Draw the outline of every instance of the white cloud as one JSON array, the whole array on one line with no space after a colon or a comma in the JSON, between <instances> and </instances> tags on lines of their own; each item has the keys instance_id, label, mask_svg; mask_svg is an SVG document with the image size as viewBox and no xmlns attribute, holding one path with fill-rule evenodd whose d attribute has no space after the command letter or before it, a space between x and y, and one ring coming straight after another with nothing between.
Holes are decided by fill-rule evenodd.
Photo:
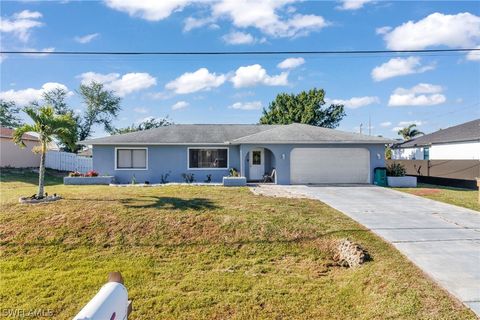
<instances>
[{"instance_id":1,"label":"white cloud","mask_svg":"<svg viewBox=\"0 0 480 320\"><path fill-rule=\"evenodd\" d=\"M67 91L67 96L72 96L73 92L69 91L67 87L64 84L52 82L44 83L41 88L37 89L33 88L29 88L20 90L15 90L11 89L7 91L0 92L0 99L8 101L14 101L17 105L22 106L28 105L30 103L36 101L41 101L43 93L58 88Z\"/></svg>"},{"instance_id":2,"label":"white cloud","mask_svg":"<svg viewBox=\"0 0 480 320\"><path fill-rule=\"evenodd\" d=\"M20 12L15 14L14 13L14 17L18 19L38 19L42 17L42 14L39 12L33 11L33 12L28 10L24 10Z\"/></svg>"},{"instance_id":3,"label":"white cloud","mask_svg":"<svg viewBox=\"0 0 480 320\"><path fill-rule=\"evenodd\" d=\"M342 4L340 5L342 6L338 6L335 8L342 10L357 10L362 8L365 4L374 1L372 0L340 0Z\"/></svg>"},{"instance_id":4,"label":"white cloud","mask_svg":"<svg viewBox=\"0 0 480 320\"><path fill-rule=\"evenodd\" d=\"M410 89L407 89L399 88L394 91L401 94L410 93L426 93L428 94L439 93L443 91L442 87L438 85L434 85L426 83L421 83L417 85Z\"/></svg>"},{"instance_id":5,"label":"white cloud","mask_svg":"<svg viewBox=\"0 0 480 320\"><path fill-rule=\"evenodd\" d=\"M380 101L378 97L374 96L366 96L362 97L353 97L349 99L345 100L341 99L335 99L329 100L326 102L333 104L342 104L346 107L352 109L354 109L373 104L378 104Z\"/></svg>"},{"instance_id":6,"label":"white cloud","mask_svg":"<svg viewBox=\"0 0 480 320\"><path fill-rule=\"evenodd\" d=\"M146 108L142 107L136 107L132 110L137 113L144 114L148 113L150 111Z\"/></svg>"},{"instance_id":7,"label":"white cloud","mask_svg":"<svg viewBox=\"0 0 480 320\"><path fill-rule=\"evenodd\" d=\"M384 26L382 27L376 28L376 34L383 35L387 33L392 30L392 27L388 26Z\"/></svg>"},{"instance_id":8,"label":"white cloud","mask_svg":"<svg viewBox=\"0 0 480 320\"><path fill-rule=\"evenodd\" d=\"M188 102L184 101L180 101L178 102L173 105L172 105L171 109L173 110L177 110L185 108L189 106L190 104Z\"/></svg>"},{"instance_id":9,"label":"white cloud","mask_svg":"<svg viewBox=\"0 0 480 320\"><path fill-rule=\"evenodd\" d=\"M106 87L116 92L120 96L124 96L131 93L149 88L150 87L156 85L156 79L147 73L127 73L120 78L111 82L106 84Z\"/></svg>"},{"instance_id":10,"label":"white cloud","mask_svg":"<svg viewBox=\"0 0 480 320\"><path fill-rule=\"evenodd\" d=\"M440 104L444 103L446 101L446 97L442 93L443 89L441 86L424 83L421 83L409 89L397 88L390 97L388 105L391 106L428 106Z\"/></svg>"},{"instance_id":11,"label":"white cloud","mask_svg":"<svg viewBox=\"0 0 480 320\"><path fill-rule=\"evenodd\" d=\"M467 55L467 60L476 61L480 61L480 51L470 51ZM477 46L476 49L480 49L480 46Z\"/></svg>"},{"instance_id":12,"label":"white cloud","mask_svg":"<svg viewBox=\"0 0 480 320\"><path fill-rule=\"evenodd\" d=\"M140 18L151 21L160 21L170 16L173 12L182 10L186 6L195 1L187 0L113 0L105 0L105 4L109 7L116 10L127 13L131 16Z\"/></svg>"},{"instance_id":13,"label":"white cloud","mask_svg":"<svg viewBox=\"0 0 480 320\"><path fill-rule=\"evenodd\" d=\"M228 44L236 45L247 44L252 44L256 42L256 40L251 34L242 32L232 32L230 33L225 35L221 38Z\"/></svg>"},{"instance_id":14,"label":"white cloud","mask_svg":"<svg viewBox=\"0 0 480 320\"><path fill-rule=\"evenodd\" d=\"M87 72L78 76L81 80L83 84L88 84L93 81L105 84L109 82L112 82L119 78L120 75L117 73L102 74L93 72Z\"/></svg>"},{"instance_id":15,"label":"white cloud","mask_svg":"<svg viewBox=\"0 0 480 320\"><path fill-rule=\"evenodd\" d=\"M296 14L288 9L290 17L282 17L277 13L286 5L295 1L293 0L246 0L244 1L232 0L217 1L212 3L212 16L215 18L229 18L237 28L257 28L265 34L275 37L289 37L306 35L312 31L317 31L327 26L328 24L323 17L311 14L309 15Z\"/></svg>"},{"instance_id":16,"label":"white cloud","mask_svg":"<svg viewBox=\"0 0 480 320\"><path fill-rule=\"evenodd\" d=\"M305 63L305 61L303 58L299 57L300 58L288 58L284 60L277 65L278 68L283 69L292 69L296 68Z\"/></svg>"},{"instance_id":17,"label":"white cloud","mask_svg":"<svg viewBox=\"0 0 480 320\"><path fill-rule=\"evenodd\" d=\"M38 20L43 16L40 12L34 11L25 10L14 14L10 17L6 18L0 17L0 32L5 33L10 33L16 36L19 40L23 42L27 42L29 38L32 29L43 25L44 24Z\"/></svg>"},{"instance_id":18,"label":"white cloud","mask_svg":"<svg viewBox=\"0 0 480 320\"><path fill-rule=\"evenodd\" d=\"M407 126L413 124L417 125L418 126L423 125L421 124L425 124L422 121L418 120L412 120L410 121L401 121L397 124L400 126Z\"/></svg>"},{"instance_id":19,"label":"white cloud","mask_svg":"<svg viewBox=\"0 0 480 320\"><path fill-rule=\"evenodd\" d=\"M393 127L392 130L393 132L397 132L410 125L415 124L416 126L420 126L423 124L425 124L425 122L418 120L412 120L410 121L400 121L397 126Z\"/></svg>"},{"instance_id":20,"label":"white cloud","mask_svg":"<svg viewBox=\"0 0 480 320\"><path fill-rule=\"evenodd\" d=\"M93 81L98 82L103 84L106 89L114 91L118 96L123 97L128 94L146 89L152 86L156 85L156 79L147 73L128 73L121 76L117 73L103 74L92 72L87 72L78 76L81 80L83 84L87 84Z\"/></svg>"},{"instance_id":21,"label":"white cloud","mask_svg":"<svg viewBox=\"0 0 480 320\"><path fill-rule=\"evenodd\" d=\"M380 126L383 127L388 127L392 125L392 122L388 121L380 123Z\"/></svg>"},{"instance_id":22,"label":"white cloud","mask_svg":"<svg viewBox=\"0 0 480 320\"><path fill-rule=\"evenodd\" d=\"M461 47L470 47L478 44L480 40L480 17L474 15L467 12L454 15L448 15L436 12L417 22L409 21L395 28L384 35L384 39L388 48L394 50L408 50L423 49L434 46Z\"/></svg>"},{"instance_id":23,"label":"white cloud","mask_svg":"<svg viewBox=\"0 0 480 320\"><path fill-rule=\"evenodd\" d=\"M433 65L422 66L420 57L411 56L407 58L392 58L387 62L381 65L374 68L371 73L372 78L376 81L381 81L390 78L405 75L412 74L421 73L432 70L436 67Z\"/></svg>"},{"instance_id":24,"label":"white cloud","mask_svg":"<svg viewBox=\"0 0 480 320\"><path fill-rule=\"evenodd\" d=\"M249 97L255 96L255 92L253 91L247 91L243 92L238 92L234 93L232 97L236 99L239 99Z\"/></svg>"},{"instance_id":25,"label":"white cloud","mask_svg":"<svg viewBox=\"0 0 480 320\"><path fill-rule=\"evenodd\" d=\"M189 17L184 20L184 26L183 30L184 32L188 32L194 29L202 27L208 24L210 28L219 28L219 26L214 23L215 19L213 17L201 18L197 18Z\"/></svg>"},{"instance_id":26,"label":"white cloud","mask_svg":"<svg viewBox=\"0 0 480 320\"><path fill-rule=\"evenodd\" d=\"M23 51L30 52L42 52L40 53L33 53L25 54L25 56L32 57L41 57L48 56L48 52L49 53L56 51L54 47L50 47L48 48L39 49L29 48L24 48Z\"/></svg>"},{"instance_id":27,"label":"white cloud","mask_svg":"<svg viewBox=\"0 0 480 320\"><path fill-rule=\"evenodd\" d=\"M83 44L89 43L90 42L96 38L101 34L98 33L91 33L93 34L89 34L82 36L77 36L73 39L77 42Z\"/></svg>"},{"instance_id":28,"label":"white cloud","mask_svg":"<svg viewBox=\"0 0 480 320\"><path fill-rule=\"evenodd\" d=\"M216 73L210 73L207 68L201 68L196 71L191 73L187 72L182 75L174 80L166 84L165 88L173 91L178 94L186 94L195 92L199 91L208 90L218 87L223 84L226 80L226 76L222 74L217 76Z\"/></svg>"},{"instance_id":29,"label":"white cloud","mask_svg":"<svg viewBox=\"0 0 480 320\"><path fill-rule=\"evenodd\" d=\"M317 31L329 25L322 16L310 14L305 15L296 13L295 8L288 5L298 0L225 0L209 1L181 0L105 0L106 5L111 8L127 13L131 16L140 18L151 21L157 21L162 20L170 16L173 12L182 10L187 6L193 4L202 4L210 8L211 13L206 17L196 18L190 17L185 20L184 31L188 32L190 30L208 25L211 27L219 27L214 23L220 19L229 19L236 28L256 28L265 34L275 37L290 37L306 35L313 31Z\"/></svg>"},{"instance_id":30,"label":"white cloud","mask_svg":"<svg viewBox=\"0 0 480 320\"><path fill-rule=\"evenodd\" d=\"M232 109L243 110L257 110L262 108L262 104L261 101L254 101L250 102L237 102L229 106L228 108Z\"/></svg>"},{"instance_id":31,"label":"white cloud","mask_svg":"<svg viewBox=\"0 0 480 320\"><path fill-rule=\"evenodd\" d=\"M282 72L281 74L273 76L268 75L266 71L262 66L258 64L252 65L239 67L235 72L234 76L230 79L233 84L235 88L247 87L261 84L271 86L283 86L288 84L288 72Z\"/></svg>"}]
</instances>

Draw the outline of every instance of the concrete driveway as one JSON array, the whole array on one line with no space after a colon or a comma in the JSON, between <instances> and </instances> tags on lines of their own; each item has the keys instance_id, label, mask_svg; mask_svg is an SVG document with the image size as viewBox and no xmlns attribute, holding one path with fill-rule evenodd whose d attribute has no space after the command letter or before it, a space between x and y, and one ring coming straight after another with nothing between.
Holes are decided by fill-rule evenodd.
<instances>
[{"instance_id":1,"label":"concrete driveway","mask_svg":"<svg viewBox=\"0 0 480 320\"><path fill-rule=\"evenodd\" d=\"M442 203L389 189L368 185L277 186L262 185L257 188L257 193L298 196L319 200L340 211L370 229L393 245L439 284L480 316L480 212Z\"/></svg>"}]
</instances>

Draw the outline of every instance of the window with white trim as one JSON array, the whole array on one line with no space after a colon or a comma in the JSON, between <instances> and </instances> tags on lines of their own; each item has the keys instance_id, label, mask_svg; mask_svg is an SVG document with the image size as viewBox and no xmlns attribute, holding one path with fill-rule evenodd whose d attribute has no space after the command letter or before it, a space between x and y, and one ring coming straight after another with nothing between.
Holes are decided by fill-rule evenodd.
<instances>
[{"instance_id":1,"label":"window with white trim","mask_svg":"<svg viewBox=\"0 0 480 320\"><path fill-rule=\"evenodd\" d=\"M189 154L189 169L210 169L208 168L217 169L228 169L228 148L192 148L188 150Z\"/></svg>"},{"instance_id":2,"label":"window with white trim","mask_svg":"<svg viewBox=\"0 0 480 320\"><path fill-rule=\"evenodd\" d=\"M116 166L117 169L147 169L147 149L116 149L117 154L116 157L117 161Z\"/></svg>"}]
</instances>

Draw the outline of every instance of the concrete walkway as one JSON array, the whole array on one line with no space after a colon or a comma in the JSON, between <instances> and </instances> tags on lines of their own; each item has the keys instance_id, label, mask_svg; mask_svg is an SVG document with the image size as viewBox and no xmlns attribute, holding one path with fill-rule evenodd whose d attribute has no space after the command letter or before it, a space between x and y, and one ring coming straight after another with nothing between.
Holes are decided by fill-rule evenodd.
<instances>
[{"instance_id":1,"label":"concrete walkway","mask_svg":"<svg viewBox=\"0 0 480 320\"><path fill-rule=\"evenodd\" d=\"M480 212L475 211L427 199L385 188L367 185L287 186L262 185L253 190L258 193L283 196L287 195L305 197L319 200L342 212L371 230L393 245L439 284L480 316Z\"/></svg>"}]
</instances>

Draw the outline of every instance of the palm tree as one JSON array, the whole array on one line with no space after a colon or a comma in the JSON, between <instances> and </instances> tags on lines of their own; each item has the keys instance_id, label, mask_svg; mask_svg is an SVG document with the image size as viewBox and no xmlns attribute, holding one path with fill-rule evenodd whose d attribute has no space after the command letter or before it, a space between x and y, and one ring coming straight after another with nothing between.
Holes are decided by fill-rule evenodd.
<instances>
[{"instance_id":1,"label":"palm tree","mask_svg":"<svg viewBox=\"0 0 480 320\"><path fill-rule=\"evenodd\" d=\"M398 135L401 135L406 141L410 140L415 137L419 135L423 135L425 134L417 129L416 128L416 124L412 124L398 131Z\"/></svg>"},{"instance_id":2,"label":"palm tree","mask_svg":"<svg viewBox=\"0 0 480 320\"><path fill-rule=\"evenodd\" d=\"M23 141L23 135L28 132L34 132L38 134L40 142L41 158L39 170L39 183L37 197L40 199L44 197L44 185L45 163L47 145L55 138L60 139L63 141L69 141L70 144L73 144L74 139L72 135L75 130L76 124L71 114L59 115L55 114L53 107L49 106L44 106L37 108L28 107L23 110L32 120L34 124L25 124L15 130L13 134L13 141L22 148L26 147Z\"/></svg>"}]
</instances>

